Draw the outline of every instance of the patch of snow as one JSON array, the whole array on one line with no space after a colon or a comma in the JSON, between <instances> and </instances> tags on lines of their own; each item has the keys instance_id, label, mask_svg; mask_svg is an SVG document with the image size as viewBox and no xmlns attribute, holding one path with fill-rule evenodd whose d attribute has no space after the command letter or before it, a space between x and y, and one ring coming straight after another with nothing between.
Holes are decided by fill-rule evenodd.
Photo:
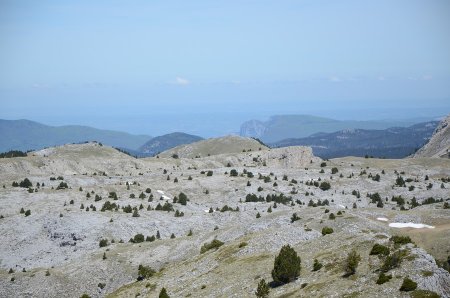
<instances>
[{"instance_id":1,"label":"patch of snow","mask_svg":"<svg viewBox=\"0 0 450 298\"><path fill-rule=\"evenodd\" d=\"M379 217L375 219L378 219L376 220L383 221L388 221L388 219L384 217Z\"/></svg>"},{"instance_id":2,"label":"patch of snow","mask_svg":"<svg viewBox=\"0 0 450 298\"><path fill-rule=\"evenodd\" d=\"M162 198L165 200L171 200L171 198L165 195L162 195Z\"/></svg>"},{"instance_id":3,"label":"patch of snow","mask_svg":"<svg viewBox=\"0 0 450 298\"><path fill-rule=\"evenodd\" d=\"M164 191L160 190L157 190L157 191L159 194L164 195Z\"/></svg>"},{"instance_id":4,"label":"patch of snow","mask_svg":"<svg viewBox=\"0 0 450 298\"><path fill-rule=\"evenodd\" d=\"M338 206L343 209L346 209L346 206L342 205L339 204Z\"/></svg>"},{"instance_id":5,"label":"patch of snow","mask_svg":"<svg viewBox=\"0 0 450 298\"><path fill-rule=\"evenodd\" d=\"M389 225L390 227L399 228L405 228L409 227L414 228L427 228L432 229L436 227L432 226L431 226L423 224L418 224L410 222L408 223L390 223Z\"/></svg>"}]
</instances>

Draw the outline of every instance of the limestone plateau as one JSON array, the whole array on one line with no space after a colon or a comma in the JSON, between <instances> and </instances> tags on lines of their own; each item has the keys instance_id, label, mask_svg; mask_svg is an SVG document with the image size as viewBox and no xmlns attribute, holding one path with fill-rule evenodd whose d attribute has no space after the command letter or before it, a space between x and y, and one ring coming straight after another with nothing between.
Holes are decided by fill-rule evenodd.
<instances>
[{"instance_id":1,"label":"limestone plateau","mask_svg":"<svg viewBox=\"0 0 450 298\"><path fill-rule=\"evenodd\" d=\"M299 146L271 149L253 139L240 137L226 137L179 146L154 157L136 159L111 147L97 143L64 145L31 152L26 157L0 158L0 297L450 297L450 160L446 158L383 159L347 157L323 160L313 155L311 148Z\"/></svg>"}]
</instances>

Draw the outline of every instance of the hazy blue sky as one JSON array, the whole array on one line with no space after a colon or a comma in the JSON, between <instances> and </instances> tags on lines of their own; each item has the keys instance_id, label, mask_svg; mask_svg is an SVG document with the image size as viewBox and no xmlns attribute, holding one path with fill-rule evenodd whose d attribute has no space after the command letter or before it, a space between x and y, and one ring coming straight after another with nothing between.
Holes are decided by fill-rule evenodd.
<instances>
[{"instance_id":1,"label":"hazy blue sky","mask_svg":"<svg viewBox=\"0 0 450 298\"><path fill-rule=\"evenodd\" d=\"M450 0L331 0L263 1L36 1L0 0L0 118L9 119L25 118L55 125L82 124L154 135L179 130L208 136L238 131L241 121L253 118L264 118L274 114L290 113L322 115L342 119L364 119L399 118L443 115L450 112Z\"/></svg>"}]
</instances>

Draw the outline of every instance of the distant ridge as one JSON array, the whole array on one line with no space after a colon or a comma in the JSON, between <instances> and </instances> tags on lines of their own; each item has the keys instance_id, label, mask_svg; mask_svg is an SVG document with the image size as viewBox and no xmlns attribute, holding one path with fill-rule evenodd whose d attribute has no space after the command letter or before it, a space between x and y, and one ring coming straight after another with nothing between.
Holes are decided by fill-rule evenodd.
<instances>
[{"instance_id":1,"label":"distant ridge","mask_svg":"<svg viewBox=\"0 0 450 298\"><path fill-rule=\"evenodd\" d=\"M394 127L383 130L348 129L330 133L318 133L305 138L297 138L287 139L271 144L272 147L280 147L295 146L299 145L312 147L314 155L324 158L332 158L348 156L368 156L392 158L402 158L408 156L428 141L439 122L432 121L413 125L409 127Z\"/></svg>"},{"instance_id":2,"label":"distant ridge","mask_svg":"<svg viewBox=\"0 0 450 298\"><path fill-rule=\"evenodd\" d=\"M133 135L128 133L109 130L98 129L86 126L71 125L63 126L50 126L28 120L0 120L0 152L4 152L12 150L19 150L23 151L36 150L48 147L72 143L78 143L88 141L97 141L111 146L123 148L136 149L152 138L146 135Z\"/></svg>"},{"instance_id":3,"label":"distant ridge","mask_svg":"<svg viewBox=\"0 0 450 298\"><path fill-rule=\"evenodd\" d=\"M266 143L271 143L290 138L303 138L319 132L329 133L347 129L386 129L392 127L407 127L422 122L429 121L432 119L419 121L417 119L403 120L372 120L366 121L344 120L338 120L322 117L307 115L276 115L271 117L268 121L251 120L243 123L240 128L240 136L255 137L260 139Z\"/></svg>"},{"instance_id":4,"label":"distant ridge","mask_svg":"<svg viewBox=\"0 0 450 298\"><path fill-rule=\"evenodd\" d=\"M180 132L175 132L173 133L167 134L153 138L139 148L140 153L144 155L151 156L155 155L161 152L175 147L181 145L190 144L204 139L198 136L188 134Z\"/></svg>"}]
</instances>

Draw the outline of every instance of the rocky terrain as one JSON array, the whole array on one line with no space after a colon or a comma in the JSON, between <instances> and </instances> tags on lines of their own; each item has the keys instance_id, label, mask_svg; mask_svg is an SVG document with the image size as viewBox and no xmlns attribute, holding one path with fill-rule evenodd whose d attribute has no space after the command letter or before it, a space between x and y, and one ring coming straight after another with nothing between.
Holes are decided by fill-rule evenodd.
<instances>
[{"instance_id":1,"label":"rocky terrain","mask_svg":"<svg viewBox=\"0 0 450 298\"><path fill-rule=\"evenodd\" d=\"M414 154L414 157L433 157L450 158L450 115L449 115L441 121L435 130L431 138L426 145L422 147L419 151Z\"/></svg>"},{"instance_id":2,"label":"rocky terrain","mask_svg":"<svg viewBox=\"0 0 450 298\"><path fill-rule=\"evenodd\" d=\"M313 155L310 147L291 147L270 149L252 139L229 137L202 141L170 150L152 158L136 159L109 147L96 143L55 147L33 152L26 157L0 158L0 297L79 297L86 294L92 297L158 297L163 286L171 297L253 297L260 279L270 282L274 261L282 246L289 244L301 258L300 276L290 283L270 289L269 297L450 297L450 273L441 267L448 267L447 259L450 254L450 159L424 158L396 160L351 157L323 160ZM345 276L344 265L348 254L353 248L362 257L354 275ZM407 276L417 284L417 289L407 292L398 290ZM389 256L369 254L376 243L390 248ZM216 239L224 244L219 247L201 252L201 248ZM397 265L384 270L387 258L400 255ZM376 284L383 270L393 278L382 284ZM314 258L324 265L319 270L313 271ZM397 241L393 235L410 237L408 241ZM332 234L323 233L325 226L333 229ZM395 228L400 226L414 225L421 228Z\"/></svg>"}]
</instances>

